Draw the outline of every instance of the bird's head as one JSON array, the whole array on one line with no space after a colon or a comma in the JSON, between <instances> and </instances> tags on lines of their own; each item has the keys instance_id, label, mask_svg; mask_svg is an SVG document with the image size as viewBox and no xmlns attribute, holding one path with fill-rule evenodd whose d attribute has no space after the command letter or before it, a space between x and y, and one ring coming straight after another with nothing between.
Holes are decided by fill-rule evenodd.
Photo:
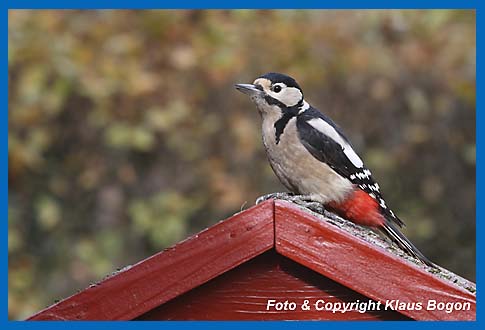
<instances>
[{"instance_id":1,"label":"bird's head","mask_svg":"<svg viewBox=\"0 0 485 330\"><path fill-rule=\"evenodd\" d=\"M292 77L279 73L268 73L261 76L254 81L253 84L236 84L235 87L243 93L249 95L251 99L256 105L260 112L264 114L269 112L276 111L284 112L286 110L291 108L294 109L301 108L304 104L303 93L299 85Z\"/></svg>"}]
</instances>

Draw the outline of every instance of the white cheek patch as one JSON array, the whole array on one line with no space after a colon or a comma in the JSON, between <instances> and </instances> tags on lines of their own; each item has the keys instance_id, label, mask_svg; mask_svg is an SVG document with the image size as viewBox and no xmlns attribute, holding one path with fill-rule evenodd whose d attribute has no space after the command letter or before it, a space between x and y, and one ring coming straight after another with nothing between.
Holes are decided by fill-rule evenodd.
<instances>
[{"instance_id":1,"label":"white cheek patch","mask_svg":"<svg viewBox=\"0 0 485 330\"><path fill-rule=\"evenodd\" d=\"M360 158L351 147L332 126L320 118L315 118L308 121L308 125L309 124L316 129L330 138L342 147L344 153L356 168L360 168L364 165Z\"/></svg>"},{"instance_id":2,"label":"white cheek patch","mask_svg":"<svg viewBox=\"0 0 485 330\"><path fill-rule=\"evenodd\" d=\"M284 104L289 107L296 105L301 100L303 95L299 89L294 87L285 87L278 93L276 93L270 90L268 93L270 96L278 100Z\"/></svg>"}]
</instances>

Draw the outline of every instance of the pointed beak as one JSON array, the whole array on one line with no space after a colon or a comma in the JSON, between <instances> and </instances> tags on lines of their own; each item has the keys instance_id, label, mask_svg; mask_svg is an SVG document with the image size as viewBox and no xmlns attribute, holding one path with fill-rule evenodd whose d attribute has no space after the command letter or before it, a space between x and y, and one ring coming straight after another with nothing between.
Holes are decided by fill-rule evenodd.
<instances>
[{"instance_id":1,"label":"pointed beak","mask_svg":"<svg viewBox=\"0 0 485 330\"><path fill-rule=\"evenodd\" d=\"M255 94L262 93L262 89L258 86L251 84L236 84L235 87L237 90L241 92L250 96L257 95Z\"/></svg>"}]
</instances>

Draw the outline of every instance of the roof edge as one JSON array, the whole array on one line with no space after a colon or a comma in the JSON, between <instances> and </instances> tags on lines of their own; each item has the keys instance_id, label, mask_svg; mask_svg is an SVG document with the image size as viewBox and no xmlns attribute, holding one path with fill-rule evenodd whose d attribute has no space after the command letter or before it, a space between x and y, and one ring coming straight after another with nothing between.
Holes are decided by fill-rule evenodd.
<instances>
[{"instance_id":1,"label":"roof edge","mask_svg":"<svg viewBox=\"0 0 485 330\"><path fill-rule=\"evenodd\" d=\"M435 275L399 256L397 252L381 248L379 242L370 242L362 238L371 236L371 231L361 227L359 235L343 227L337 226L335 221L288 202L277 200L268 200L239 213L208 228L167 249L124 269L108 278L33 315L27 320L130 320L202 284L275 247L277 252L365 296L385 304L389 299L404 302L435 300L439 302L455 301L470 304L471 310L451 313L423 308L419 310L396 310L402 314L417 320L476 320L476 297L464 289Z\"/></svg>"},{"instance_id":2,"label":"roof edge","mask_svg":"<svg viewBox=\"0 0 485 330\"><path fill-rule=\"evenodd\" d=\"M31 316L28 320L130 320L164 303L169 300L198 286L274 247L274 200L269 200L250 208L192 236L181 242L131 266L126 267L119 272Z\"/></svg>"},{"instance_id":3,"label":"roof edge","mask_svg":"<svg viewBox=\"0 0 485 330\"><path fill-rule=\"evenodd\" d=\"M309 210L302 210L293 203L277 200L275 204L275 244L277 252L337 282L385 305L387 301L396 300L403 302L419 302L423 305L421 309L406 308L397 311L416 320L476 320L476 296L463 288L456 285L451 281L447 281L393 253L352 234L344 229L332 224L336 221L324 217L311 214ZM470 310L455 311L448 314L446 310L431 310L426 307L429 300L444 302L470 303ZM360 227L364 235L370 235L371 230ZM442 273L453 274L443 269Z\"/></svg>"}]
</instances>

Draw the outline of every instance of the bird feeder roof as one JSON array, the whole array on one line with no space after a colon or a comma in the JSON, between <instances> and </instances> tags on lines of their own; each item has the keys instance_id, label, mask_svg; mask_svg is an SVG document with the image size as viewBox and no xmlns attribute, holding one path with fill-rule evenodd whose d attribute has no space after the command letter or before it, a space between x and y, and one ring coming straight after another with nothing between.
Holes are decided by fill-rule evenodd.
<instances>
[{"instance_id":1,"label":"bird feeder roof","mask_svg":"<svg viewBox=\"0 0 485 330\"><path fill-rule=\"evenodd\" d=\"M476 301L474 284L446 270L436 271L409 258L405 258L401 251L394 248L365 229L354 225L344 220L339 221L315 214L294 204L278 200L268 200L218 223L179 243L133 265L127 267L107 278L33 315L29 320L133 320L260 256L266 252L289 259L300 266L312 270L318 276L329 279L370 299L384 303L390 300L398 300L402 302L428 301L466 303L470 304L470 309L450 313L445 310L423 308L419 309L406 308L397 312L408 318L419 320L476 320Z\"/></svg>"}]
</instances>

